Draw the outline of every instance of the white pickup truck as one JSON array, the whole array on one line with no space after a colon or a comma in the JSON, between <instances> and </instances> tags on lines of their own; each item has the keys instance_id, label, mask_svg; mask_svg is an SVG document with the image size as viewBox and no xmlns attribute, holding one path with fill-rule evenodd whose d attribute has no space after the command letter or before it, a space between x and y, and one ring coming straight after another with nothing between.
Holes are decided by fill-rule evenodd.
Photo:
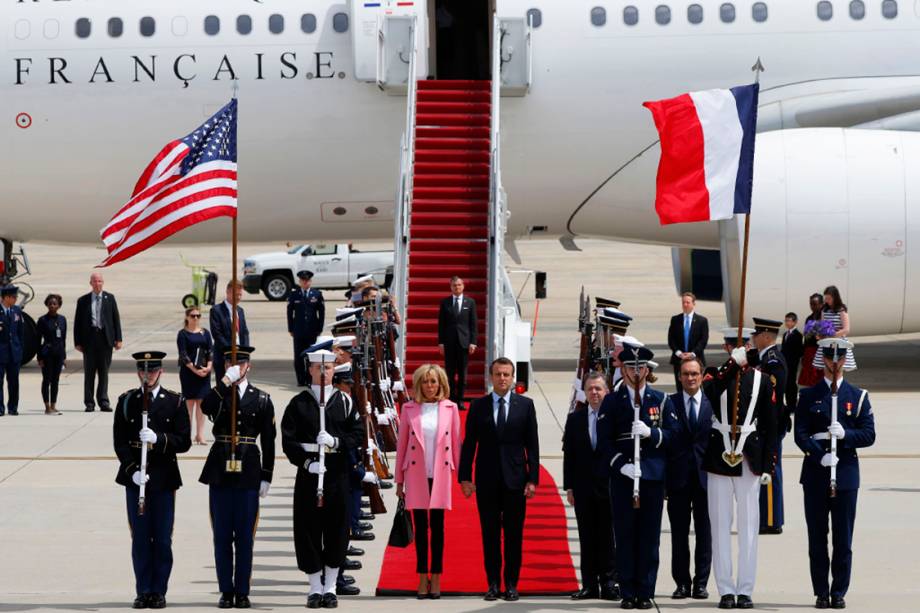
<instances>
[{"instance_id":1,"label":"white pickup truck","mask_svg":"<svg viewBox=\"0 0 920 613\"><path fill-rule=\"evenodd\" d=\"M313 287L321 289L349 287L352 281L361 276L372 274L377 284L387 288L393 277L394 251L358 251L348 243L337 244L306 244L293 247L286 252L281 251L257 254L246 258L243 264L243 287L249 293L255 294L261 291L271 301L285 300L296 283L296 274L302 270L313 270Z\"/></svg>"}]
</instances>

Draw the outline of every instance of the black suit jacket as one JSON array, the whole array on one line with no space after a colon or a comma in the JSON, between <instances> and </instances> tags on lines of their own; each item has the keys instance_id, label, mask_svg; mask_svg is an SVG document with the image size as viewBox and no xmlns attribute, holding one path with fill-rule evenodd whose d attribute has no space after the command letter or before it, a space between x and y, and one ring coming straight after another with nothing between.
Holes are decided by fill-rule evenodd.
<instances>
[{"instance_id":1,"label":"black suit jacket","mask_svg":"<svg viewBox=\"0 0 920 613\"><path fill-rule=\"evenodd\" d=\"M563 490L574 490L576 498L592 494L600 496L606 495L609 490L608 471L601 452L600 440L598 436L596 449L592 449L588 428L588 414L591 409L587 406L578 408L567 416L563 438Z\"/></svg>"},{"instance_id":2,"label":"black suit jacket","mask_svg":"<svg viewBox=\"0 0 920 613\"><path fill-rule=\"evenodd\" d=\"M706 395L702 394L700 405L697 409L698 421L696 433L691 430L682 392L670 395L671 404L677 416L678 426L668 451L668 460L666 474L666 485L668 493L686 487L689 476L693 470L697 471L699 483L705 488L707 484L707 472L702 468L710 435L710 429L712 418L712 407Z\"/></svg>"},{"instance_id":3,"label":"black suit jacket","mask_svg":"<svg viewBox=\"0 0 920 613\"><path fill-rule=\"evenodd\" d=\"M704 351L708 343L709 331L707 318L694 312L691 322L689 338L689 352L694 353L704 365L705 363ZM675 350L685 352L683 330L684 313L680 313L671 318L668 333L668 344L671 351L670 364L677 365L682 361L674 354Z\"/></svg>"},{"instance_id":4,"label":"black suit jacket","mask_svg":"<svg viewBox=\"0 0 920 613\"><path fill-rule=\"evenodd\" d=\"M781 350L786 362L788 372L787 375L795 380L798 369L804 350L804 339L803 335L797 328L793 328L792 330L784 334L782 341Z\"/></svg>"},{"instance_id":5,"label":"black suit jacket","mask_svg":"<svg viewBox=\"0 0 920 613\"><path fill-rule=\"evenodd\" d=\"M222 355L224 350L231 346L231 332L232 324L231 315L224 302L213 306L210 311L209 318L210 330L214 343L213 350L216 355ZM239 323L239 334L238 345L249 346L250 342L249 332L243 308L237 304Z\"/></svg>"},{"instance_id":6,"label":"black suit jacket","mask_svg":"<svg viewBox=\"0 0 920 613\"><path fill-rule=\"evenodd\" d=\"M472 344L477 345L477 326L476 305L474 300L465 295L462 298L461 310L459 314L454 307L454 298L453 295L443 299L440 306L438 321L438 344L466 349Z\"/></svg>"},{"instance_id":7,"label":"black suit jacket","mask_svg":"<svg viewBox=\"0 0 920 613\"><path fill-rule=\"evenodd\" d=\"M116 299L111 293L103 291L100 317L107 344L113 348L116 342L122 342L122 331L120 323L120 317ZM92 291L78 298L74 319L74 344L78 346L85 346L92 337Z\"/></svg>"},{"instance_id":8,"label":"black suit jacket","mask_svg":"<svg viewBox=\"0 0 920 613\"><path fill-rule=\"evenodd\" d=\"M536 413L533 401L529 398L512 393L503 430L499 434L493 415L493 399L491 393L473 401L468 414L458 473L459 481L475 481L477 488L494 489L502 487L512 490L522 490L528 482L537 485L539 476L539 445ZM475 460L475 479L473 479Z\"/></svg>"}]
</instances>

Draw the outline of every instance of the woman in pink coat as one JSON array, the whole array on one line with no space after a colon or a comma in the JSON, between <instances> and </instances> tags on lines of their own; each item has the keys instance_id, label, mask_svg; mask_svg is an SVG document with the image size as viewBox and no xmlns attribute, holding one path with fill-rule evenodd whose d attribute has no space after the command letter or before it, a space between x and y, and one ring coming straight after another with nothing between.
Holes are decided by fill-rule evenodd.
<instances>
[{"instance_id":1,"label":"woman in pink coat","mask_svg":"<svg viewBox=\"0 0 920 613\"><path fill-rule=\"evenodd\" d=\"M444 527L445 510L451 509L451 490L456 479L455 472L459 462L461 444L458 406L448 399L449 387L445 371L440 366L425 363L413 373L413 399L402 407L395 472L396 494L412 512L415 529L415 540L419 578L418 598L440 598L440 580L443 567ZM430 568L428 562L430 528L431 561Z\"/></svg>"}]
</instances>

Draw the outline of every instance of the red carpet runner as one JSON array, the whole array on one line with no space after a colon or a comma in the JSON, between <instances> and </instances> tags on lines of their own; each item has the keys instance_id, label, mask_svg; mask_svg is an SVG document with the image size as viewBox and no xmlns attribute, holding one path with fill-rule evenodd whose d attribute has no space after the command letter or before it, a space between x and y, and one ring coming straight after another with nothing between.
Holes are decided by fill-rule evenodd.
<instances>
[{"instance_id":1,"label":"red carpet runner","mask_svg":"<svg viewBox=\"0 0 920 613\"><path fill-rule=\"evenodd\" d=\"M535 497L527 503L523 549L523 560L519 588L522 595L550 595L569 594L579 589L568 543L569 534L562 500L552 476L541 465L540 482ZM487 586L483 562L479 521L474 496L468 499L463 497L459 485L455 483L452 495L453 509L446 514L445 533L444 573L442 579L442 595L468 595L485 593ZM418 584L414 544L404 549L387 546L376 593L381 596L416 594ZM378 537L388 538L391 519L382 525ZM578 534L572 530L571 535L576 538Z\"/></svg>"}]
</instances>

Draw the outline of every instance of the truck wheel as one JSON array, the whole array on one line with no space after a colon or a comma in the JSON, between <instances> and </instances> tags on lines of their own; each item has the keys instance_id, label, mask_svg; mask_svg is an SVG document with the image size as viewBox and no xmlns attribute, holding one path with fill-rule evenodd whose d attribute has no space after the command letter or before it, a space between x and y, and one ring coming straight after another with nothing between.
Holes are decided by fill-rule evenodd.
<instances>
[{"instance_id":1,"label":"truck wheel","mask_svg":"<svg viewBox=\"0 0 920 613\"><path fill-rule=\"evenodd\" d=\"M266 279L263 285L263 292L267 299L271 301L281 301L287 299L292 287L291 281L284 274L273 274Z\"/></svg>"},{"instance_id":2,"label":"truck wheel","mask_svg":"<svg viewBox=\"0 0 920 613\"><path fill-rule=\"evenodd\" d=\"M181 303L184 308L190 308L198 306L198 300L196 296L192 294L188 294L182 297Z\"/></svg>"}]
</instances>

